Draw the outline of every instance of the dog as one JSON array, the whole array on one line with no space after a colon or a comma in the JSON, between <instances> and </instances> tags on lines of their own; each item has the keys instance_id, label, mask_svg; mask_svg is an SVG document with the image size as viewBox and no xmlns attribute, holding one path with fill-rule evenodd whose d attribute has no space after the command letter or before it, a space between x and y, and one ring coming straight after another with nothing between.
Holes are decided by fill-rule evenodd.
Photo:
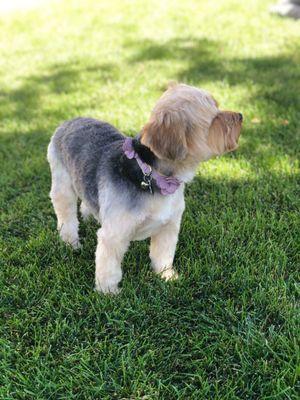
<instances>
[{"instance_id":1,"label":"dog","mask_svg":"<svg viewBox=\"0 0 300 400\"><path fill-rule=\"evenodd\" d=\"M76 249L80 246L78 231L77 200L81 200L80 209L83 219L93 216L102 225L97 234L95 289L103 293L118 293L122 276L121 261L131 241L151 238L150 255L153 271L166 280L175 279L178 275L172 266L183 212L185 208L184 193L185 184L193 179L199 163L237 148L243 119L241 112L220 111L216 100L207 91L183 84L172 84L159 99L152 112L149 120L135 138L126 137L110 124L90 118L76 118L65 122L58 127L51 139L48 149L47 158L50 165L52 180L50 196L57 218L57 228L62 240Z\"/></svg>"}]
</instances>

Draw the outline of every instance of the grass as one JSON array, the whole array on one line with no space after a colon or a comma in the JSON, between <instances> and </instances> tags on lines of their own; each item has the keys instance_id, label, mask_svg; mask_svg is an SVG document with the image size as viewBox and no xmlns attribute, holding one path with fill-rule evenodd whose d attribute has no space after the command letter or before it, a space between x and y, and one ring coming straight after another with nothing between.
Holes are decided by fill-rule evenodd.
<instances>
[{"instance_id":1,"label":"grass","mask_svg":"<svg viewBox=\"0 0 300 400\"><path fill-rule=\"evenodd\" d=\"M299 364L299 328L296 301L299 294L300 236L299 230L300 72L299 22L270 15L267 8L273 1L248 0L187 1L54 1L30 10L0 14L0 163L1 167L0 182L0 399L183 399L269 399L296 399ZM150 272L147 242L134 242L123 263L124 276L122 293L116 297L101 296L93 292L95 237L97 225L92 222L80 225L84 246L80 252L73 252L61 243L55 230L55 218L49 198L50 176L46 158L46 147L56 126L64 120L80 115L86 115L110 121L128 135L135 134L145 122L153 105L170 79L206 88L212 92L222 107L243 112L245 121L238 152L202 164L194 181L186 190L186 207L175 262L182 279L174 283L164 283Z\"/></svg>"}]
</instances>

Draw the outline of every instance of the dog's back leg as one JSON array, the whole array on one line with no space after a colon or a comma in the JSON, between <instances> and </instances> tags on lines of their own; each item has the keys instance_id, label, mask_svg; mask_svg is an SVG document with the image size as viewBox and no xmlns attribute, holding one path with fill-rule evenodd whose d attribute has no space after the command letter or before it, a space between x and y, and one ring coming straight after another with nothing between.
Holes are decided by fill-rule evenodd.
<instances>
[{"instance_id":1,"label":"dog's back leg","mask_svg":"<svg viewBox=\"0 0 300 400\"><path fill-rule=\"evenodd\" d=\"M80 246L78 231L78 226L79 224L77 216L77 196L73 188L70 175L60 159L54 144L51 140L48 149L47 158L51 168L52 182L50 196L57 218L57 226L61 239L65 242L69 244L75 249L79 248Z\"/></svg>"}]
</instances>

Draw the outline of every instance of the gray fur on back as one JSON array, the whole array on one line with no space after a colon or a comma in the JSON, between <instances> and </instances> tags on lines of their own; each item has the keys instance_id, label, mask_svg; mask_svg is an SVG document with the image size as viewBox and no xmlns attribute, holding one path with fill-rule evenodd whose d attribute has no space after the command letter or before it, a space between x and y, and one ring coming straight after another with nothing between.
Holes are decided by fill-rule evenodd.
<instances>
[{"instance_id":1,"label":"gray fur on back","mask_svg":"<svg viewBox=\"0 0 300 400\"><path fill-rule=\"evenodd\" d=\"M126 199L130 203L130 207L136 205L140 196L136 188L124 178L118 169L118 165L120 158L123 153L122 148L124 137L119 131L108 123L89 118L78 118L64 122L56 131L52 139L58 156L63 164L66 168L71 177L74 189L79 197L86 202L93 211L98 213L100 201L99 192L104 189L109 183L118 188L118 194Z\"/></svg>"}]
</instances>

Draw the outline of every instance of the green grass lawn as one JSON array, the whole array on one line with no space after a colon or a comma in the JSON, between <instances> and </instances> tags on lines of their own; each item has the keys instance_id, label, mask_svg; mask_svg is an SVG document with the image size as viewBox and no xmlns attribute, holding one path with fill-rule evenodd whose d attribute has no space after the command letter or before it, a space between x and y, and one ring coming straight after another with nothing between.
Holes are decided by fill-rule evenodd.
<instances>
[{"instance_id":1,"label":"green grass lawn","mask_svg":"<svg viewBox=\"0 0 300 400\"><path fill-rule=\"evenodd\" d=\"M300 259L299 213L300 89L300 22L271 16L267 8L276 1L205 0L105 1L93 0L50 2L25 12L0 13L0 319L0 399L142 399L146 400L167 399L195 400L218 399L297 399L297 366L299 362L299 329L296 306ZM196 178L186 189L186 207L174 265L182 277L177 282L165 283L151 273L147 241L133 243L123 262L124 275L121 294L116 297L105 297L94 292L94 258L97 225L93 222L81 224L82 250L75 253L60 241L56 231L56 220L49 197L50 175L46 157L46 148L53 131L63 120L82 115L107 120L128 135L136 134L145 122L155 102L170 80L181 81L210 90L223 108L241 111L245 121L238 152L201 164Z\"/></svg>"}]
</instances>

